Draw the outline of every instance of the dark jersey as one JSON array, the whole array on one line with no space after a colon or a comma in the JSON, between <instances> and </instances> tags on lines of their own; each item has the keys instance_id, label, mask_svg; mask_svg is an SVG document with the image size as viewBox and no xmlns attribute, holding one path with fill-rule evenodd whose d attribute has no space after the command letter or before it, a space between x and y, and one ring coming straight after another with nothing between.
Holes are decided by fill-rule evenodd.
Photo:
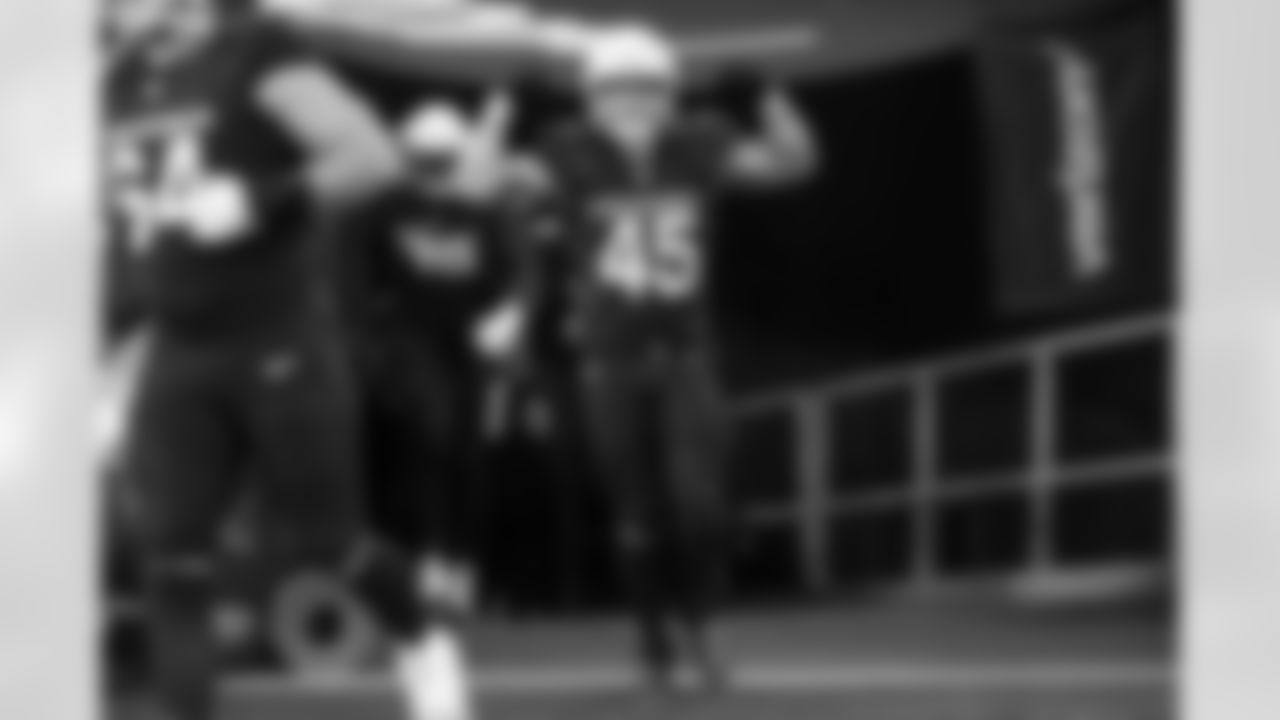
<instances>
[{"instance_id":1,"label":"dark jersey","mask_svg":"<svg viewBox=\"0 0 1280 720\"><path fill-rule=\"evenodd\" d=\"M578 123L557 128L541 147L540 155L556 181L566 221L565 233L571 270L570 320L586 350L593 353L623 357L654 348L696 347L707 340L706 295L712 236L709 220L711 202L724 177L730 132L712 117L684 121L669 130L646 159L633 158L593 127Z\"/></svg>"},{"instance_id":2,"label":"dark jersey","mask_svg":"<svg viewBox=\"0 0 1280 720\"><path fill-rule=\"evenodd\" d=\"M465 333L477 316L493 305L511 286L517 266L511 245L510 217L508 208L478 205L459 200L431 198L403 189L369 208L366 228L351 242L354 299L360 311L411 323L428 331Z\"/></svg>"},{"instance_id":3,"label":"dark jersey","mask_svg":"<svg viewBox=\"0 0 1280 720\"><path fill-rule=\"evenodd\" d=\"M256 96L267 76L281 66L298 61L300 52L283 31L270 25L244 22L229 26L202 50L172 66L160 68L126 60L111 73L108 89L108 198L128 252L126 285L133 289L145 317L175 331L222 334L296 319L318 301L314 260L306 242L307 218L282 216L254 229L252 236L218 248L202 247L162 220L161 209L166 192L205 173L224 172L240 177L280 177L300 169L302 150L260 107Z\"/></svg>"}]
</instances>

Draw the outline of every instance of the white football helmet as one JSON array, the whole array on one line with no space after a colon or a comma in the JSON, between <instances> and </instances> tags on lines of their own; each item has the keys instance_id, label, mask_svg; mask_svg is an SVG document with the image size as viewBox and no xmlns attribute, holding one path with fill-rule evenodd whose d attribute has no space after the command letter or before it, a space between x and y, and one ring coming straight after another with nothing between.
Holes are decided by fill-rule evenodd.
<instances>
[{"instance_id":1,"label":"white football helmet","mask_svg":"<svg viewBox=\"0 0 1280 720\"><path fill-rule=\"evenodd\" d=\"M417 156L428 155L455 155L470 141L472 131L467 118L458 108L450 104L439 101L426 103L410 114L402 129L402 142L410 153Z\"/></svg>"},{"instance_id":2,"label":"white football helmet","mask_svg":"<svg viewBox=\"0 0 1280 720\"><path fill-rule=\"evenodd\" d=\"M677 50L672 43L650 28L639 26L628 26L607 31L591 39L587 44L583 60L583 79L586 84L593 85L637 80L677 83L681 74L680 61Z\"/></svg>"}]
</instances>

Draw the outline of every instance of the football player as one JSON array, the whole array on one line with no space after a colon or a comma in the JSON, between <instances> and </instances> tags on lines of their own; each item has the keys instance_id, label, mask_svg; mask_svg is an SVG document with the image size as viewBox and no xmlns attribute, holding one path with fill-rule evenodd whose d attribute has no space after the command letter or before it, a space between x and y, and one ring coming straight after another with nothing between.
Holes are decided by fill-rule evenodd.
<instances>
[{"instance_id":1,"label":"football player","mask_svg":"<svg viewBox=\"0 0 1280 720\"><path fill-rule=\"evenodd\" d=\"M466 711L461 698L440 698L428 677L439 660L422 642L431 621L415 591L411 564L366 539L351 396L352 380L337 338L329 287L314 261L316 208L355 204L395 182L403 170L393 142L361 100L277 27L257 16L245 0L109 0L105 19L114 57L107 87L107 198L128 234L129 262L137 271L150 347L131 407L124 466L143 499L154 678L166 716L178 720L207 720L215 717L216 656L209 615L216 584L217 536L249 477L291 532L290 559L341 574L366 600L397 642L399 667L414 718L458 718Z\"/></svg>"},{"instance_id":2,"label":"football player","mask_svg":"<svg viewBox=\"0 0 1280 720\"><path fill-rule=\"evenodd\" d=\"M431 601L452 612L467 611L475 600L474 560L480 496L483 488L486 411L515 345L518 261L513 255L510 210L494 187L472 181L471 164L481 161L479 153L497 151L507 132L511 103L504 91L493 92L476 120L445 101L430 101L409 114L400 139L410 166L407 181L370 208L358 233L346 245L352 256L357 326L364 357L369 403L369 441L376 506L395 541L418 558L420 586Z\"/></svg>"},{"instance_id":3,"label":"football player","mask_svg":"<svg viewBox=\"0 0 1280 720\"><path fill-rule=\"evenodd\" d=\"M783 89L762 79L754 85L761 130L751 133L737 132L718 116L696 114L681 106L687 83L679 53L664 37L645 28L630 27L603 34L588 45L581 64L582 117L553 129L535 151L509 165L513 180L554 195L569 225L565 234L572 265L571 330L583 356L581 379L588 428L602 474L608 479L619 516L618 539L639 619L642 663L651 680L666 686L686 660L704 684L715 688L725 679L708 632L726 532L720 482L727 429L717 384L706 299L713 233L709 225L709 205L721 191L734 187L777 187L805 180L818 166L818 149L802 112Z\"/></svg>"}]
</instances>

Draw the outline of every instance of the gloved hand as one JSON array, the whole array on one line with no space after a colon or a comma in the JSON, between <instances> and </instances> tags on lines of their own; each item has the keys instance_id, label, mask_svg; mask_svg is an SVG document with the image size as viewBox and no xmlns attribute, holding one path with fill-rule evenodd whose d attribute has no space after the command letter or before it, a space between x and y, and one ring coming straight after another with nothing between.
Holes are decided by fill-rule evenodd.
<instances>
[{"instance_id":1,"label":"gloved hand","mask_svg":"<svg viewBox=\"0 0 1280 720\"><path fill-rule=\"evenodd\" d=\"M175 191L168 204L167 213L173 225L188 234L192 241L202 246L217 247L232 243L246 235L256 224L254 203L249 189L244 182L230 175L214 175L199 179Z\"/></svg>"}]
</instances>

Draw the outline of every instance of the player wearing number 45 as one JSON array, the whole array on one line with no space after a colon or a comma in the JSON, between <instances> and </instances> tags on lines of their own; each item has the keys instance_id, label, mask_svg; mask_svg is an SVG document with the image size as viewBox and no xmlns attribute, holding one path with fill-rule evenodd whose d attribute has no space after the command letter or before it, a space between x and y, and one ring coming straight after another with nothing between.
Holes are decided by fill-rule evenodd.
<instances>
[{"instance_id":1,"label":"player wearing number 45","mask_svg":"<svg viewBox=\"0 0 1280 720\"><path fill-rule=\"evenodd\" d=\"M800 111L781 89L762 80L748 81L762 120L757 136L736 132L716 117L693 115L678 103L685 84L677 51L664 38L643 28L625 28L598 37L587 49L580 64L583 117L552 130L534 152L511 163L514 179L554 195L565 212L563 241L573 259L572 321L583 360L582 390L597 460L611 485L619 516L618 538L640 622L642 663L652 680L667 686L687 662L696 676L712 688L726 680L707 632L725 537L720 479L726 431L712 365L711 341L704 304L712 234L706 214L713 195L730 186L775 186L805 180L817 167L816 143Z\"/></svg>"},{"instance_id":2,"label":"player wearing number 45","mask_svg":"<svg viewBox=\"0 0 1280 720\"><path fill-rule=\"evenodd\" d=\"M365 598L400 646L403 667L429 669L436 661L424 639L431 618L418 599L411 564L366 539L348 369L325 278L314 261L313 207L351 204L384 189L400 175L397 148L363 103L277 29L254 17L245 0L110 0L104 15L113 58L107 95L108 201L129 246L127 271L137 276L144 329L153 337L129 408L122 467L147 509L144 520L152 671L161 716L173 720L214 719L216 666L210 612L216 588L217 541L230 510L247 488L266 494L266 506L281 511L272 524L292 530L289 559L343 577ZM408 693L416 720L431 720L423 684L409 671Z\"/></svg>"}]
</instances>

